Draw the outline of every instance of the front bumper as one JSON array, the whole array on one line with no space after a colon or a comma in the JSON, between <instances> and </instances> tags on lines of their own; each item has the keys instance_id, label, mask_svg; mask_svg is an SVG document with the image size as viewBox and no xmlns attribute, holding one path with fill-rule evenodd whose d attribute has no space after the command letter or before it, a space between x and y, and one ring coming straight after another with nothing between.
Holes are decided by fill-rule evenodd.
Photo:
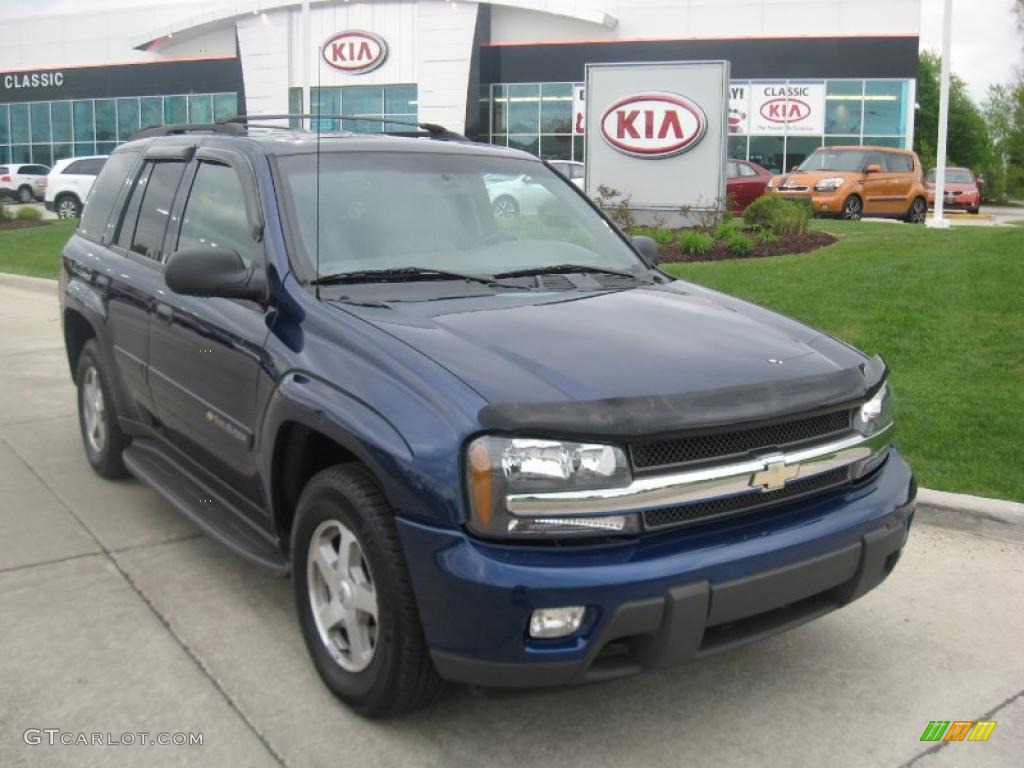
<instances>
[{"instance_id":1,"label":"front bumper","mask_svg":"<svg viewBox=\"0 0 1024 768\"><path fill-rule=\"evenodd\" d=\"M841 213L843 204L853 191L844 186L832 191L822 192L810 187L805 191L787 191L777 189L773 192L791 201L803 202L809 205L814 214L823 215L837 215Z\"/></svg>"},{"instance_id":2,"label":"front bumper","mask_svg":"<svg viewBox=\"0 0 1024 768\"><path fill-rule=\"evenodd\" d=\"M431 527L402 518L398 522L427 641L437 670L445 679L488 686L533 687L603 680L670 665L723 650L796 626L854 600L884 580L897 561L912 522L916 488L909 467L893 448L880 471L860 484L810 499L697 527L602 545L550 547L498 545L477 540L458 530ZM527 634L528 617L536 608L584 604L589 610L578 634L555 642L530 639Z\"/></svg>"}]
</instances>

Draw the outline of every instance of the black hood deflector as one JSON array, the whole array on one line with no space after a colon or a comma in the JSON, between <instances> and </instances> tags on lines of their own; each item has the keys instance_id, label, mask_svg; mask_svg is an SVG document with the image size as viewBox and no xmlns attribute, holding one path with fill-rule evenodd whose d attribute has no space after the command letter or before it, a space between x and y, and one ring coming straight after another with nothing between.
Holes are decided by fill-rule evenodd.
<instances>
[{"instance_id":1,"label":"black hood deflector","mask_svg":"<svg viewBox=\"0 0 1024 768\"><path fill-rule=\"evenodd\" d=\"M793 379L664 396L617 398L584 401L512 402L489 404L480 410L478 420L488 430L525 434L571 438L639 438L759 422L767 422L793 415L855 405L873 395L885 380L887 368L882 358L877 355L859 366Z\"/></svg>"}]
</instances>

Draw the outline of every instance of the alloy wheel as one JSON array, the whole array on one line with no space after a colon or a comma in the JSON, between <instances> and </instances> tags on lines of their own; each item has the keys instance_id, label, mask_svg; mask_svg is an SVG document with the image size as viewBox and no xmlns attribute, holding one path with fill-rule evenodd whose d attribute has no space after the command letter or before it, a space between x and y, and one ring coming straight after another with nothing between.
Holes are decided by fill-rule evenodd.
<instances>
[{"instance_id":1,"label":"alloy wheel","mask_svg":"<svg viewBox=\"0 0 1024 768\"><path fill-rule=\"evenodd\" d=\"M91 448L97 454L101 454L106 446L107 436L105 400L97 369L91 365L83 376L81 397L86 437Z\"/></svg>"},{"instance_id":2,"label":"alloy wheel","mask_svg":"<svg viewBox=\"0 0 1024 768\"><path fill-rule=\"evenodd\" d=\"M926 218L927 206L926 202L920 198L917 198L912 204L909 217L911 222L919 224L924 222Z\"/></svg>"},{"instance_id":3,"label":"alloy wheel","mask_svg":"<svg viewBox=\"0 0 1024 768\"><path fill-rule=\"evenodd\" d=\"M855 197L849 197L846 201L843 208L843 218L848 220L855 221L860 220L862 213L862 204L859 198Z\"/></svg>"},{"instance_id":4,"label":"alloy wheel","mask_svg":"<svg viewBox=\"0 0 1024 768\"><path fill-rule=\"evenodd\" d=\"M310 605L320 639L335 662L348 672L359 673L371 664L376 650L379 624L377 595L373 578L359 540L347 526L334 518L321 523L314 532L309 542L307 579Z\"/></svg>"},{"instance_id":5,"label":"alloy wheel","mask_svg":"<svg viewBox=\"0 0 1024 768\"><path fill-rule=\"evenodd\" d=\"M495 215L500 218L514 218L519 215L520 210L518 205L514 199L508 196L501 196L494 200L493 205Z\"/></svg>"},{"instance_id":6,"label":"alloy wheel","mask_svg":"<svg viewBox=\"0 0 1024 768\"><path fill-rule=\"evenodd\" d=\"M77 217L78 211L78 207L73 199L65 197L59 202L57 209L58 218L63 219L68 219Z\"/></svg>"}]
</instances>

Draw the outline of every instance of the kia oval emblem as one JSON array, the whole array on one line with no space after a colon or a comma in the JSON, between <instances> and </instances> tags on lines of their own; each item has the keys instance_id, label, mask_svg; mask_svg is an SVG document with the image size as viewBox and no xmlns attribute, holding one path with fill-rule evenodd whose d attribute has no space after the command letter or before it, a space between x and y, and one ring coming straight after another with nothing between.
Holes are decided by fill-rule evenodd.
<instances>
[{"instance_id":1,"label":"kia oval emblem","mask_svg":"<svg viewBox=\"0 0 1024 768\"><path fill-rule=\"evenodd\" d=\"M600 130L606 142L617 151L639 158L657 159L676 155L695 147L704 136L707 128L707 118L703 109L695 102L681 95L667 92L644 92L618 100L606 109L600 121Z\"/></svg>"},{"instance_id":2,"label":"kia oval emblem","mask_svg":"<svg viewBox=\"0 0 1024 768\"><path fill-rule=\"evenodd\" d=\"M375 70L385 61L388 50L387 45L383 38L372 32L350 30L339 33L328 39L322 47L322 57L327 64L336 69L352 74L363 74Z\"/></svg>"},{"instance_id":3,"label":"kia oval emblem","mask_svg":"<svg viewBox=\"0 0 1024 768\"><path fill-rule=\"evenodd\" d=\"M763 103L759 111L763 118L771 122L782 124L790 124L799 122L808 118L811 113L811 108L806 102L792 98L776 98Z\"/></svg>"}]
</instances>

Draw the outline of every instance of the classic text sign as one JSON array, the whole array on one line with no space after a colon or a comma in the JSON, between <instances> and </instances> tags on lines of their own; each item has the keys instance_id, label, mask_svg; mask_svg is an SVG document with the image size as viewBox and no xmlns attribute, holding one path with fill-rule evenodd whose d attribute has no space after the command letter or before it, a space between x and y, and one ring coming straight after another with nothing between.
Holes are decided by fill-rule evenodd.
<instances>
[{"instance_id":1,"label":"classic text sign","mask_svg":"<svg viewBox=\"0 0 1024 768\"><path fill-rule=\"evenodd\" d=\"M819 135L824 132L825 112L825 87L823 83L804 84L798 83L783 84L756 84L751 86L749 134L802 134Z\"/></svg>"},{"instance_id":2,"label":"classic text sign","mask_svg":"<svg viewBox=\"0 0 1024 768\"><path fill-rule=\"evenodd\" d=\"M387 57L387 45L383 38L372 32L351 30L339 33L328 39L323 45L322 54L324 61L333 68L352 74L363 74L378 68Z\"/></svg>"},{"instance_id":3,"label":"classic text sign","mask_svg":"<svg viewBox=\"0 0 1024 768\"><path fill-rule=\"evenodd\" d=\"M679 94L664 92L650 92L632 95L617 101L606 109L600 124L602 135L609 144L620 152L637 157L652 158L668 157L685 151L700 142L706 132L707 119L700 105Z\"/></svg>"},{"instance_id":4,"label":"classic text sign","mask_svg":"<svg viewBox=\"0 0 1024 768\"><path fill-rule=\"evenodd\" d=\"M590 64L586 70L585 186L589 197L597 197L600 186L615 189L621 199L627 197L639 223L651 223L658 217L673 225L691 223L698 211L722 210L725 198L726 147L728 134L729 84L729 62L720 61L694 61L609 64Z\"/></svg>"}]
</instances>

